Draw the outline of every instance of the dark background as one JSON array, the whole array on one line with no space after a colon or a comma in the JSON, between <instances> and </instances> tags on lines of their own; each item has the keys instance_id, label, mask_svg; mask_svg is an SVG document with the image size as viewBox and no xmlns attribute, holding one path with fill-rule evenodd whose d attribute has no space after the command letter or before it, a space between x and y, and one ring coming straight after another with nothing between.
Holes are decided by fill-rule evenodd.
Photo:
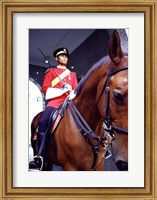
<instances>
[{"instance_id":1,"label":"dark background","mask_svg":"<svg viewBox=\"0 0 157 200\"><path fill-rule=\"evenodd\" d=\"M53 51L57 48L64 47L68 48L70 55L68 64L68 68L72 71L76 71L78 79L84 76L87 72L93 65L95 63L103 57L108 54L108 43L110 36L115 29L30 29L29 32L29 77L41 86L42 84L46 69L49 67L49 64L45 64L44 60L45 60L39 49L40 48L45 55L49 60L51 65L54 66L56 65L55 59L53 57ZM127 52L127 35L124 28L116 30L119 32L121 38L123 50ZM75 68L70 68L73 66Z\"/></svg>"}]
</instances>

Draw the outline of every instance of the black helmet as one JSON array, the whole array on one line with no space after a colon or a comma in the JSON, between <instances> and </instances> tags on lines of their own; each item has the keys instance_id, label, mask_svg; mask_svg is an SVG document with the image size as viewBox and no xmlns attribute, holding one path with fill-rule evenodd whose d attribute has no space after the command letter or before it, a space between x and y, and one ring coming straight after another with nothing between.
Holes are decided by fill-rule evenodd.
<instances>
[{"instance_id":1,"label":"black helmet","mask_svg":"<svg viewBox=\"0 0 157 200\"><path fill-rule=\"evenodd\" d=\"M63 48L56 49L53 54L54 57L57 57L58 55L65 54L69 57L69 53L68 49L63 47Z\"/></svg>"}]
</instances>

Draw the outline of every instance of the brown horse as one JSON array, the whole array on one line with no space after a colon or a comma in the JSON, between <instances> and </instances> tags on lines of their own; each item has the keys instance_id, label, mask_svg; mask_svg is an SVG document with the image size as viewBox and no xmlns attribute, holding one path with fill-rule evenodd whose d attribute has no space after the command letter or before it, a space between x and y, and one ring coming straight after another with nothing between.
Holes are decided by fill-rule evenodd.
<instances>
[{"instance_id":1,"label":"brown horse","mask_svg":"<svg viewBox=\"0 0 157 200\"><path fill-rule=\"evenodd\" d=\"M81 171L88 170L104 170L104 158L109 144L112 143L113 157L117 166L121 170L128 170L128 133L127 135L128 124L128 56L123 54L121 47L119 34L115 31L110 40L108 49L109 55L102 59L91 68L87 74L79 84L75 91L76 96L72 99L67 99L65 113L52 136L51 131L47 134L46 147L46 155L47 167L45 170L51 169L54 164L62 166L64 170L77 170ZM37 154L36 139L34 141L34 136L41 114L40 112L33 120L31 127L32 132L31 141L35 156Z\"/></svg>"}]
</instances>

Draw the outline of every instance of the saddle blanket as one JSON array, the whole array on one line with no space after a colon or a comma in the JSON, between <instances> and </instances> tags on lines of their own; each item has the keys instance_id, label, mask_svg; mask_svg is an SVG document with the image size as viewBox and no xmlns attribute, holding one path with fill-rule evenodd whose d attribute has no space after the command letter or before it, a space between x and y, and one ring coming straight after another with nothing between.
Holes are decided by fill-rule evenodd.
<instances>
[{"instance_id":1,"label":"saddle blanket","mask_svg":"<svg viewBox=\"0 0 157 200\"><path fill-rule=\"evenodd\" d=\"M51 134L53 134L57 127L62 117L59 111L57 114L57 116L55 116L55 120L52 116L52 124L50 130L51 128ZM33 137L33 140L37 140L37 129Z\"/></svg>"}]
</instances>

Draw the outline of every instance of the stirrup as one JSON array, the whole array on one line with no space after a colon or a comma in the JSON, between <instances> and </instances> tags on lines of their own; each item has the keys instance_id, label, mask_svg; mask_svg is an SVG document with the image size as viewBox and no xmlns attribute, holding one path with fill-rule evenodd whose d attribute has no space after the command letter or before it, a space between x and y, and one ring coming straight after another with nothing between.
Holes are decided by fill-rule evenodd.
<instances>
[{"instance_id":1,"label":"stirrup","mask_svg":"<svg viewBox=\"0 0 157 200\"><path fill-rule=\"evenodd\" d=\"M40 156L37 155L33 157L33 159L38 158L41 160L41 166L39 170L40 172L42 170L44 163L43 158L44 157Z\"/></svg>"}]
</instances>

